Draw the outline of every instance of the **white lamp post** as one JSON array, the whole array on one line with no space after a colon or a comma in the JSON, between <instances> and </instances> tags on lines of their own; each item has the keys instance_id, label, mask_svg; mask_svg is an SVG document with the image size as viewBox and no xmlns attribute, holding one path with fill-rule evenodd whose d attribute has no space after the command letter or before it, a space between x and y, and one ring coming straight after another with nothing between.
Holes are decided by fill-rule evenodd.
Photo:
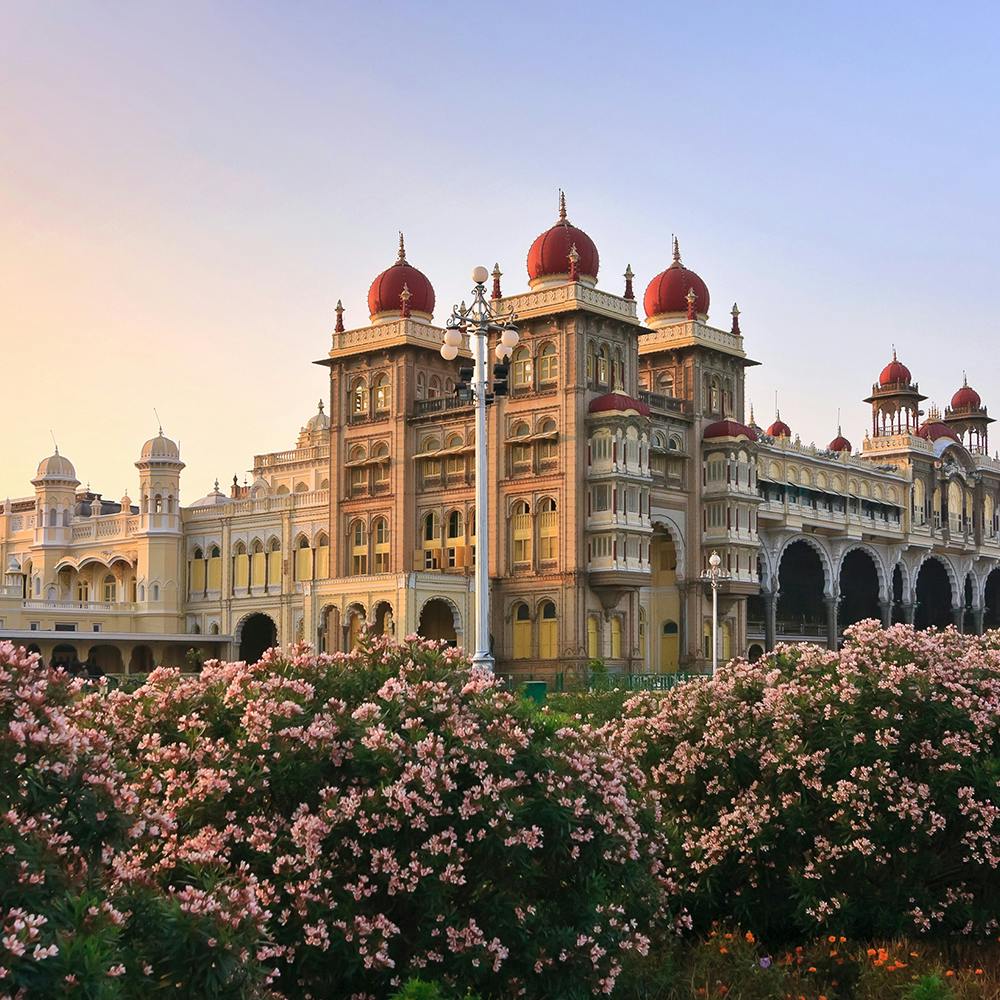
<instances>
[{"instance_id":1,"label":"white lamp post","mask_svg":"<svg viewBox=\"0 0 1000 1000\"><path fill-rule=\"evenodd\" d=\"M718 663L718 593L720 582L728 577L728 573L721 569L721 558L716 550L713 550L708 560L709 566L707 573L702 574L702 579L710 584L712 592L712 677L716 674Z\"/></svg>"},{"instance_id":2,"label":"white lamp post","mask_svg":"<svg viewBox=\"0 0 1000 1000\"><path fill-rule=\"evenodd\" d=\"M470 386L475 412L476 561L475 565L476 645L472 663L493 670L494 661L490 648L489 540L489 513L487 431L487 406L493 397L488 391L487 357L491 330L499 335L494 355L501 362L508 359L519 341L513 310L503 314L494 312L486 296L485 283L489 277L489 271L480 265L471 272L475 285L469 307L463 302L454 308L446 324L441 356L448 361L456 360L464 337L468 335L469 349L473 356L473 376Z\"/></svg>"}]
</instances>

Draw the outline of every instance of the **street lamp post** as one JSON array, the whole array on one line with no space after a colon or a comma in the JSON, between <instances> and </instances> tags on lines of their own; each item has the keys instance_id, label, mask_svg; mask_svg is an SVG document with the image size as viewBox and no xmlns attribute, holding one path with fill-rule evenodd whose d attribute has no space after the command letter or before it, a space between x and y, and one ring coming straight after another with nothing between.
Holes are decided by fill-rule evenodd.
<instances>
[{"instance_id":1,"label":"street lamp post","mask_svg":"<svg viewBox=\"0 0 1000 1000\"><path fill-rule=\"evenodd\" d=\"M494 669L494 660L490 647L489 536L487 405L493 401L493 394L488 391L487 358L491 331L499 335L494 354L500 364L507 361L519 341L513 309L504 314L493 310L486 296L485 282L489 279L489 271L480 265L473 270L472 277L475 285L470 306L463 302L453 308L452 314L447 321L441 355L448 362L456 359L464 337L468 337L473 363L472 378L468 384L475 410L475 445L476 547L475 564L476 646L472 661L473 665Z\"/></svg>"},{"instance_id":2,"label":"street lamp post","mask_svg":"<svg viewBox=\"0 0 1000 1000\"><path fill-rule=\"evenodd\" d=\"M728 573L721 569L721 558L716 550L713 550L708 560L709 569L701 578L710 584L712 592L712 677L716 674L718 663L718 593L720 582L728 577Z\"/></svg>"}]
</instances>

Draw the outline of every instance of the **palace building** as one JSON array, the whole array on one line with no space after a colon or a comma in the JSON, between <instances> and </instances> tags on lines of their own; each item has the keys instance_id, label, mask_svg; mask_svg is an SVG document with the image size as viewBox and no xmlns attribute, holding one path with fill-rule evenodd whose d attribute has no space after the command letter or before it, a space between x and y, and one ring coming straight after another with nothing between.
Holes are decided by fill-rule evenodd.
<instances>
[{"instance_id":1,"label":"palace building","mask_svg":"<svg viewBox=\"0 0 1000 1000\"><path fill-rule=\"evenodd\" d=\"M194 666L202 657L255 658L269 646L303 639L326 651L351 649L363 627L401 637L412 632L473 647L473 574L478 530L489 532L493 648L500 672L542 678L599 659L615 672L705 670L712 649L711 598L702 577L713 549L722 557L719 635L721 654L757 656L778 641L819 641L835 646L845 625L866 617L978 631L1000 625L1000 462L988 455L989 415L976 391L963 381L943 413L930 406L908 368L894 355L870 390L871 429L857 450L839 431L825 448L803 444L779 415L765 431L746 412L744 388L748 358L735 304L722 325L710 322L710 288L682 259L679 247L645 289L641 319L630 267L615 291L599 287L599 250L588 234L570 222L561 197L559 216L529 247L526 290L509 292L495 267L491 292L500 310L514 309L522 337L510 361L510 396L497 399L489 413L490 518L480 524L474 504L472 407L454 393L458 362L443 361L433 285L398 246L398 258L370 284L367 322L347 325L340 303L328 353L329 398L302 427L294 448L253 458L253 479L181 504L183 464L177 445L160 432L140 448L135 497L111 501L81 485L72 462L58 452L39 463L31 494L4 502L0 516L0 636L25 644L53 662L86 662L107 672L144 671L159 663Z\"/></svg>"}]
</instances>

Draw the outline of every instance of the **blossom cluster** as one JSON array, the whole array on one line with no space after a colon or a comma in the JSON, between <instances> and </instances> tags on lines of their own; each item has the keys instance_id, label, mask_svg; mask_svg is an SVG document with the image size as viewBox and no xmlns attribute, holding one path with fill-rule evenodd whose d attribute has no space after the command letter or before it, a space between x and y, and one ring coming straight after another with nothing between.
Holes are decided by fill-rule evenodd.
<instances>
[{"instance_id":1,"label":"blossom cluster","mask_svg":"<svg viewBox=\"0 0 1000 1000\"><path fill-rule=\"evenodd\" d=\"M860 937L904 933L994 936L1000 915L1000 632L977 638L956 631L920 632L901 625L884 630L871 620L848 629L843 650L831 651L810 645L784 645L754 664L736 659L709 681L682 685L660 701L641 696L628 703L623 720L608 727L610 738L643 769L658 800L668 853L666 872L698 925L704 929L713 919L736 920L771 935L806 936L824 928Z\"/></svg>"}]
</instances>

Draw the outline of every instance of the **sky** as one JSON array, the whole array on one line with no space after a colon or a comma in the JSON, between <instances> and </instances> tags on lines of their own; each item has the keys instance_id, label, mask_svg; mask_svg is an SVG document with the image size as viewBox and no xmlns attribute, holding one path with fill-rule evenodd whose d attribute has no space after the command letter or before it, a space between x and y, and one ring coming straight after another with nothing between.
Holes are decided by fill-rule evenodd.
<instances>
[{"instance_id":1,"label":"sky","mask_svg":"<svg viewBox=\"0 0 1000 1000\"><path fill-rule=\"evenodd\" d=\"M181 444L186 504L251 467L253 454L288 448L326 390L326 370L310 364L328 352L336 302L343 299L347 326L365 325L368 284L395 256L398 229L405 232L409 261L429 275L437 293L437 322L467 293L472 266L500 262L507 294L526 289L525 256L532 239L556 220L557 189L566 189L570 220L594 238L601 255L600 286L619 293L629 263L639 290L670 261L670 234L678 233L685 264L705 278L712 296L710 321L728 328L731 303L738 300L747 352L763 364L747 377L759 424L771 422L776 391L782 417L803 440L824 444L835 434L838 408L845 434L859 447L870 418L864 399L894 345L931 402L946 405L963 376L999 411L998 319L1000 128L1000 8L991 4L869 3L407 3L0 0L0 497L31 495L30 479L55 438L84 483L112 498L137 488L134 460L158 426Z\"/></svg>"}]
</instances>

